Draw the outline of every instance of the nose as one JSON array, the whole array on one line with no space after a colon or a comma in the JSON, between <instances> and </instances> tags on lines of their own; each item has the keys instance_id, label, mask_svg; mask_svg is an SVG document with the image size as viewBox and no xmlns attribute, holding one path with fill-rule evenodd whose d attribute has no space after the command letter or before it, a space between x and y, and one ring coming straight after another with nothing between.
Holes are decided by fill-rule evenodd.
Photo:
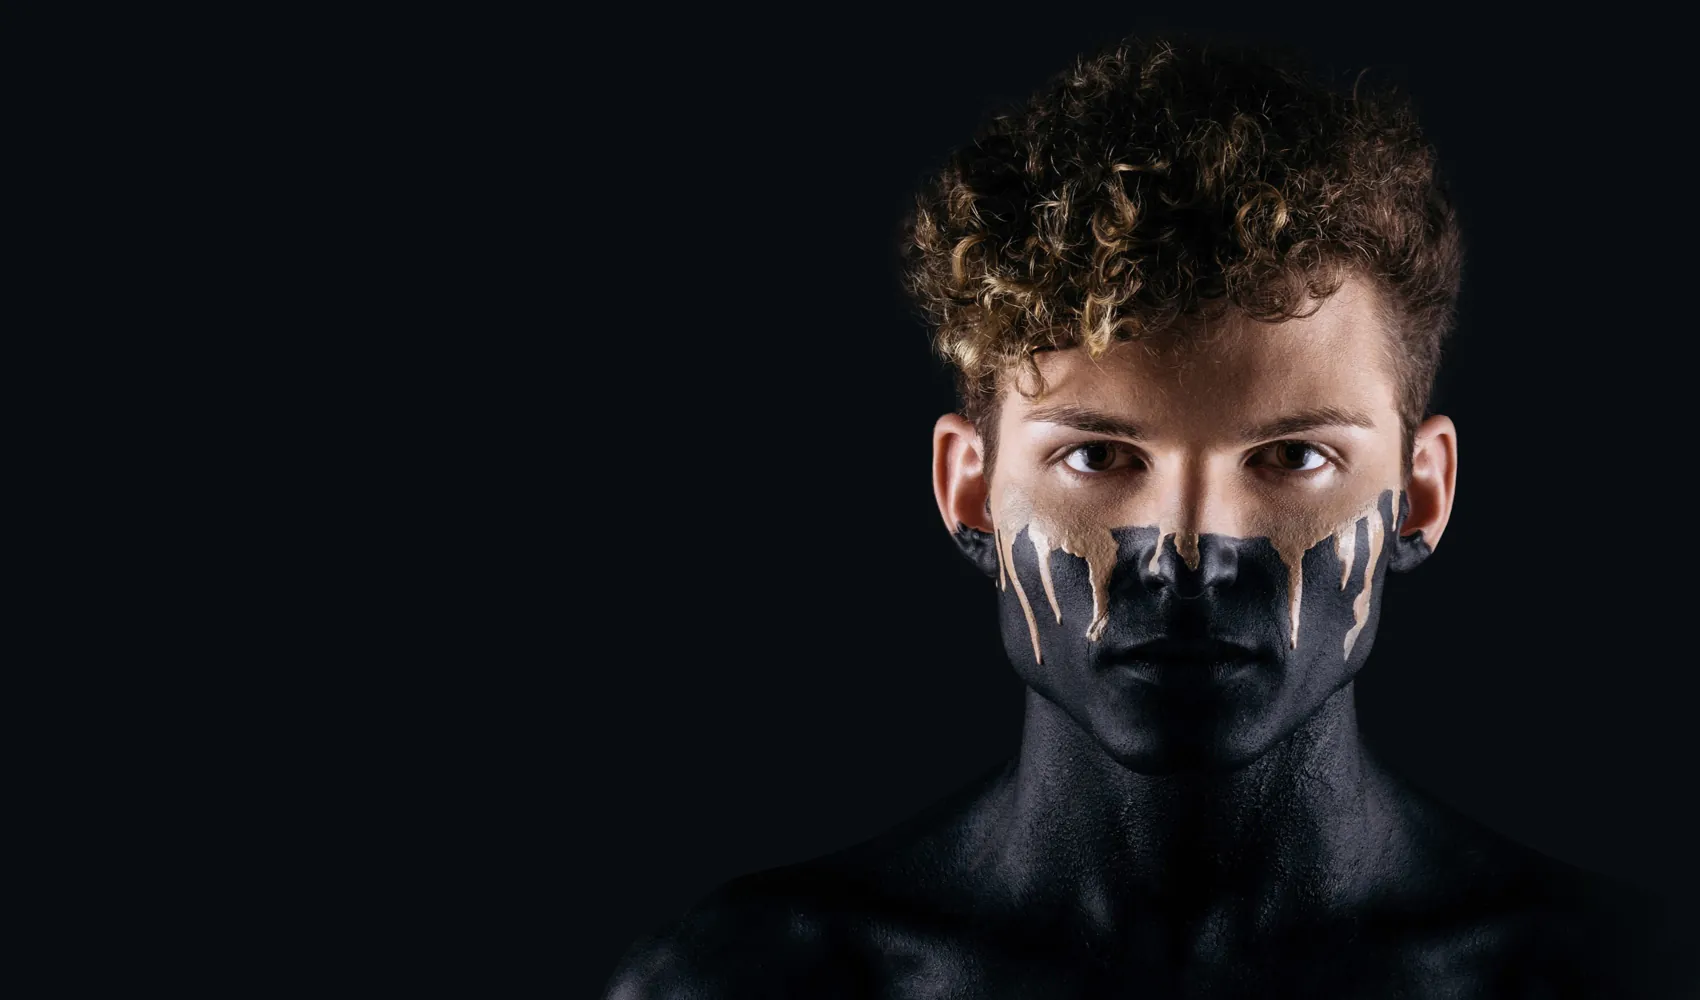
<instances>
[{"instance_id":1,"label":"nose","mask_svg":"<svg viewBox=\"0 0 1700 1000\"><path fill-rule=\"evenodd\" d=\"M1167 590L1182 599L1199 598L1212 588L1227 588L1236 581L1239 561L1236 538L1212 534L1186 536L1171 532L1158 537L1154 550L1142 554L1139 561L1141 581L1153 593Z\"/></svg>"},{"instance_id":2,"label":"nose","mask_svg":"<svg viewBox=\"0 0 1700 1000\"><path fill-rule=\"evenodd\" d=\"M1145 586L1153 592L1169 591L1179 598L1198 598L1214 588L1225 588L1236 582L1239 564L1238 539L1233 533L1238 525L1222 475L1227 468L1206 454L1186 454L1158 484L1164 493L1160 501L1168 515L1166 526L1161 519L1153 550L1143 553L1139 570Z\"/></svg>"}]
</instances>

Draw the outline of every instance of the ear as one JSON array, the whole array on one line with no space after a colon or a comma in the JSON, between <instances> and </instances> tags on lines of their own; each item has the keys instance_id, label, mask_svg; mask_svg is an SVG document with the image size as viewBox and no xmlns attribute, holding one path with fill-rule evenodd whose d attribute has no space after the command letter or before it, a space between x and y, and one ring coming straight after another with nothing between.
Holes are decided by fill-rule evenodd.
<instances>
[{"instance_id":1,"label":"ear","mask_svg":"<svg viewBox=\"0 0 1700 1000\"><path fill-rule=\"evenodd\" d=\"M989 492L982 439L972 424L962 416L953 413L941 416L935 424L933 440L933 486L940 513L962 553L983 572L994 579L998 576L998 561L992 523L988 508Z\"/></svg>"},{"instance_id":2,"label":"ear","mask_svg":"<svg viewBox=\"0 0 1700 1000\"><path fill-rule=\"evenodd\" d=\"M1449 417L1436 415L1428 418L1418 427L1414 436L1411 472L1400 504L1403 517L1395 535L1389 568L1395 571L1407 571L1421 564L1438 544L1449 519L1454 499L1458 457L1456 427Z\"/></svg>"}]
</instances>

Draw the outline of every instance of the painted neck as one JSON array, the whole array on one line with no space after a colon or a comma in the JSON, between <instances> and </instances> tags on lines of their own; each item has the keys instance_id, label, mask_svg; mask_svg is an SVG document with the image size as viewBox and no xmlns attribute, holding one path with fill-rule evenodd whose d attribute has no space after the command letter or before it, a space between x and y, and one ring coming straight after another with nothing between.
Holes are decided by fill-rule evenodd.
<instances>
[{"instance_id":1,"label":"painted neck","mask_svg":"<svg viewBox=\"0 0 1700 1000\"><path fill-rule=\"evenodd\" d=\"M1113 905L1112 900L1233 898L1265 907L1301 900L1310 906L1328 896L1338 903L1362 890L1355 874L1374 869L1386 839L1379 836L1388 779L1369 759L1359 738L1352 687L1348 685L1330 697L1298 730L1253 762L1234 771L1153 776L1130 771L1110 756L1060 708L1029 688L1020 756L1006 787L1002 856L1017 897L1062 888L1090 913Z\"/></svg>"}]
</instances>

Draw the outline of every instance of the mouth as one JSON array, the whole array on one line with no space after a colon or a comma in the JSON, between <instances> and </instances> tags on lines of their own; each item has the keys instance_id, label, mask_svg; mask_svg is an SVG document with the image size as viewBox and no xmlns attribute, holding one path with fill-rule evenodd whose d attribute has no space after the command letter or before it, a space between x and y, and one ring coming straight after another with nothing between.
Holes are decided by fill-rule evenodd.
<instances>
[{"instance_id":1,"label":"mouth","mask_svg":"<svg viewBox=\"0 0 1700 1000\"><path fill-rule=\"evenodd\" d=\"M1111 662L1111 670L1150 684L1166 686L1215 686L1249 674L1259 666L1262 658L1255 649L1222 640L1161 638L1130 647L1115 654Z\"/></svg>"}]
</instances>

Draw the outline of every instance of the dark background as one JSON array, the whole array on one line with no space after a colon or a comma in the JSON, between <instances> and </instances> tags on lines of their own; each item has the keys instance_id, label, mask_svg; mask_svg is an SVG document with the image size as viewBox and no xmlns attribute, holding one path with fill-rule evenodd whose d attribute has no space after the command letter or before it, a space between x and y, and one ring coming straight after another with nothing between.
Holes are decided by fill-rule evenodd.
<instances>
[{"instance_id":1,"label":"dark background","mask_svg":"<svg viewBox=\"0 0 1700 1000\"><path fill-rule=\"evenodd\" d=\"M1694 326L1685 291L1696 189L1682 147L1692 114L1659 23L1525 22L1513 28L1414 7L1378 15L1275 12L1153 18L1134 5L1034 6L1019 14L946 4L889 14L841 8L805 23L707 12L577 38L562 128L581 173L562 193L571 225L558 245L597 263L570 275L563 295L571 360L561 390L581 405L561 460L582 513L561 523L563 565L534 571L567 600L557 619L564 656L514 680L510 703L522 717L547 716L566 749L513 749L513 765L561 834L549 864L570 890L538 905L566 912L573 995L594 993L628 943L732 876L815 856L873 835L998 764L1017 746L1021 692L998 644L993 591L954 551L929 493L930 425L954 399L897 284L897 230L914 188L989 112L1024 96L1079 53L1127 34L1168 28L1297 47L1324 73L1349 81L1361 67L1412 92L1459 202L1468 248L1461 316L1436 403L1461 429L1457 509L1435 559L1390 585L1375 653L1357 685L1366 739L1412 780L1505 834L1564 860L1674 895L1700 889L1700 825L1689 810L1697 723L1690 581L1693 369L1678 356ZM503 730L501 698L481 725Z\"/></svg>"}]
</instances>

